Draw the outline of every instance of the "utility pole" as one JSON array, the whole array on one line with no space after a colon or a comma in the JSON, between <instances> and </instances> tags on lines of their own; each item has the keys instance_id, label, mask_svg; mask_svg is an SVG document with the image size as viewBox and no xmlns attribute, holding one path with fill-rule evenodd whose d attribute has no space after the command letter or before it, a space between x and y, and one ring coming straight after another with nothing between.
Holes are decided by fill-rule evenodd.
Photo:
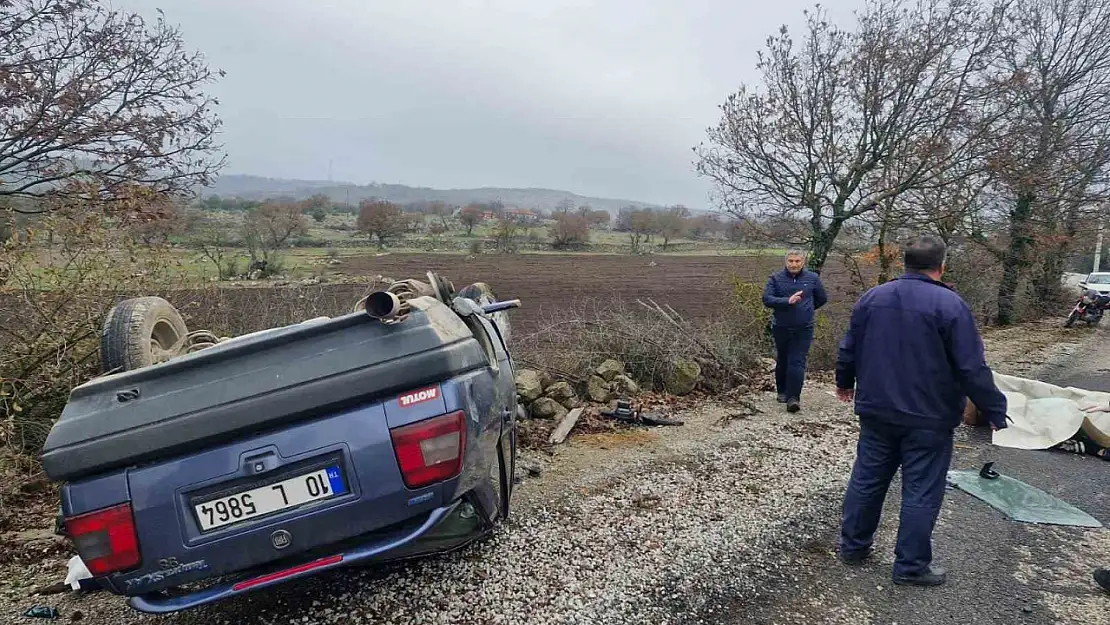
<instances>
[{"instance_id":1,"label":"utility pole","mask_svg":"<svg viewBox=\"0 0 1110 625\"><path fill-rule=\"evenodd\" d=\"M1100 220L1097 230L1097 241L1092 272L1098 272L1100 267L1101 253L1103 245L1103 228Z\"/></svg>"}]
</instances>

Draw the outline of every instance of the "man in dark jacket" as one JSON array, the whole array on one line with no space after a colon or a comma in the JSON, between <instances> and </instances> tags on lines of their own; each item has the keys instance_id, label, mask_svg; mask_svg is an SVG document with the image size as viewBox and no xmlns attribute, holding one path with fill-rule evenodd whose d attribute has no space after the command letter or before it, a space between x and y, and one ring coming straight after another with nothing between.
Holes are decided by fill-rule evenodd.
<instances>
[{"instance_id":1,"label":"man in dark jacket","mask_svg":"<svg viewBox=\"0 0 1110 625\"><path fill-rule=\"evenodd\" d=\"M773 274L769 277L763 293L763 302L765 306L773 309L772 330L777 352L776 365L776 385L779 402L786 403L789 412L797 412L800 408L800 399L805 377L808 354L813 339L815 311L827 303L827 296L819 275L804 268L805 256L799 251L789 251L786 257L784 269Z\"/></svg>"},{"instance_id":2,"label":"man in dark jacket","mask_svg":"<svg viewBox=\"0 0 1110 625\"><path fill-rule=\"evenodd\" d=\"M848 331L841 344L836 371L837 395L844 402L854 401L860 424L857 456L845 497L839 547L841 560L854 565L870 556L886 493L895 471L902 468L902 500L893 576L894 584L939 585L946 581L945 569L932 565L931 535L943 500L947 474L952 454L954 429L959 425L968 396L995 429L1006 428L1006 398L994 385L993 375L985 360L983 344L970 309L964 300L941 281L947 249L942 239L926 234L909 243L904 252L905 275L867 291L854 306Z\"/></svg>"}]
</instances>

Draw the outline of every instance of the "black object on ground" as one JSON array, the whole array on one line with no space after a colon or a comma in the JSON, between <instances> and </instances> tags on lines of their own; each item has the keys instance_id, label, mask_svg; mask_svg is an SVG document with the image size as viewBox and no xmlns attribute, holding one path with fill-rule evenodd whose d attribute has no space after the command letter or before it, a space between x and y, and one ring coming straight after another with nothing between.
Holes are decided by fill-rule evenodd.
<instances>
[{"instance_id":1,"label":"black object on ground","mask_svg":"<svg viewBox=\"0 0 1110 625\"><path fill-rule=\"evenodd\" d=\"M980 477L987 479L996 479L1001 475L996 471L992 467L995 462L992 461L984 464L979 473Z\"/></svg>"},{"instance_id":2,"label":"black object on ground","mask_svg":"<svg viewBox=\"0 0 1110 625\"><path fill-rule=\"evenodd\" d=\"M1101 568L1095 570L1093 573L1094 581L1105 591L1110 592L1110 570Z\"/></svg>"},{"instance_id":3,"label":"black object on ground","mask_svg":"<svg viewBox=\"0 0 1110 625\"><path fill-rule=\"evenodd\" d=\"M45 606L34 606L24 613L23 617L33 618L56 619L60 616L56 608Z\"/></svg>"},{"instance_id":4,"label":"black object on ground","mask_svg":"<svg viewBox=\"0 0 1110 625\"><path fill-rule=\"evenodd\" d=\"M602 411L599 414L622 422L641 425L652 425L677 426L685 424L681 421L668 419L656 414L644 414L641 409L633 409L629 400L622 398L617 400L617 404L615 409Z\"/></svg>"}]
</instances>

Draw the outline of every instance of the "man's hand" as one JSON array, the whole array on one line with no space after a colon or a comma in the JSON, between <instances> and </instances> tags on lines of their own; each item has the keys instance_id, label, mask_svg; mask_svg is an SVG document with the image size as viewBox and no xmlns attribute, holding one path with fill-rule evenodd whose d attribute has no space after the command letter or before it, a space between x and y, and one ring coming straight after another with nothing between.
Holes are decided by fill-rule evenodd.
<instances>
[{"instance_id":1,"label":"man's hand","mask_svg":"<svg viewBox=\"0 0 1110 625\"><path fill-rule=\"evenodd\" d=\"M804 295L804 291L798 291L791 296L789 300L789 304L794 305L802 299Z\"/></svg>"},{"instance_id":2,"label":"man's hand","mask_svg":"<svg viewBox=\"0 0 1110 625\"><path fill-rule=\"evenodd\" d=\"M839 400L845 403L851 403L854 399L855 393L854 389L844 389L836 388L836 395Z\"/></svg>"}]
</instances>

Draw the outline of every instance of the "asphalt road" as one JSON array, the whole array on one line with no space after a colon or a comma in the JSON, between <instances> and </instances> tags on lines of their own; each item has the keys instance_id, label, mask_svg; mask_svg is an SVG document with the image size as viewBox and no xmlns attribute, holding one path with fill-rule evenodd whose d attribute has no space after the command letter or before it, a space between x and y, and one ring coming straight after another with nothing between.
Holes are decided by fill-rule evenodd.
<instances>
[{"instance_id":1,"label":"asphalt road","mask_svg":"<svg viewBox=\"0 0 1110 625\"><path fill-rule=\"evenodd\" d=\"M949 570L949 583L939 588L894 587L890 579L901 484L896 480L888 497L875 562L858 568L841 565L833 553L838 528L830 523L817 547L795 558L796 581L768 588L762 601L733 606L737 623L918 623L925 624L978 623L1110 623L1110 598L1090 580L1093 567L1110 565L1110 531L1033 525L1010 521L999 512L962 491L949 489L934 538L934 561ZM1110 462L1053 451L1022 451L991 446L989 432L960 429L953 469L975 469L990 460L1000 472L1026 482L1080 508L1110 527L1110 496L1107 492ZM1102 341L1097 339L1055 371L1040 373L1040 378L1053 383L1110 392L1110 352L1097 348Z\"/></svg>"}]
</instances>

